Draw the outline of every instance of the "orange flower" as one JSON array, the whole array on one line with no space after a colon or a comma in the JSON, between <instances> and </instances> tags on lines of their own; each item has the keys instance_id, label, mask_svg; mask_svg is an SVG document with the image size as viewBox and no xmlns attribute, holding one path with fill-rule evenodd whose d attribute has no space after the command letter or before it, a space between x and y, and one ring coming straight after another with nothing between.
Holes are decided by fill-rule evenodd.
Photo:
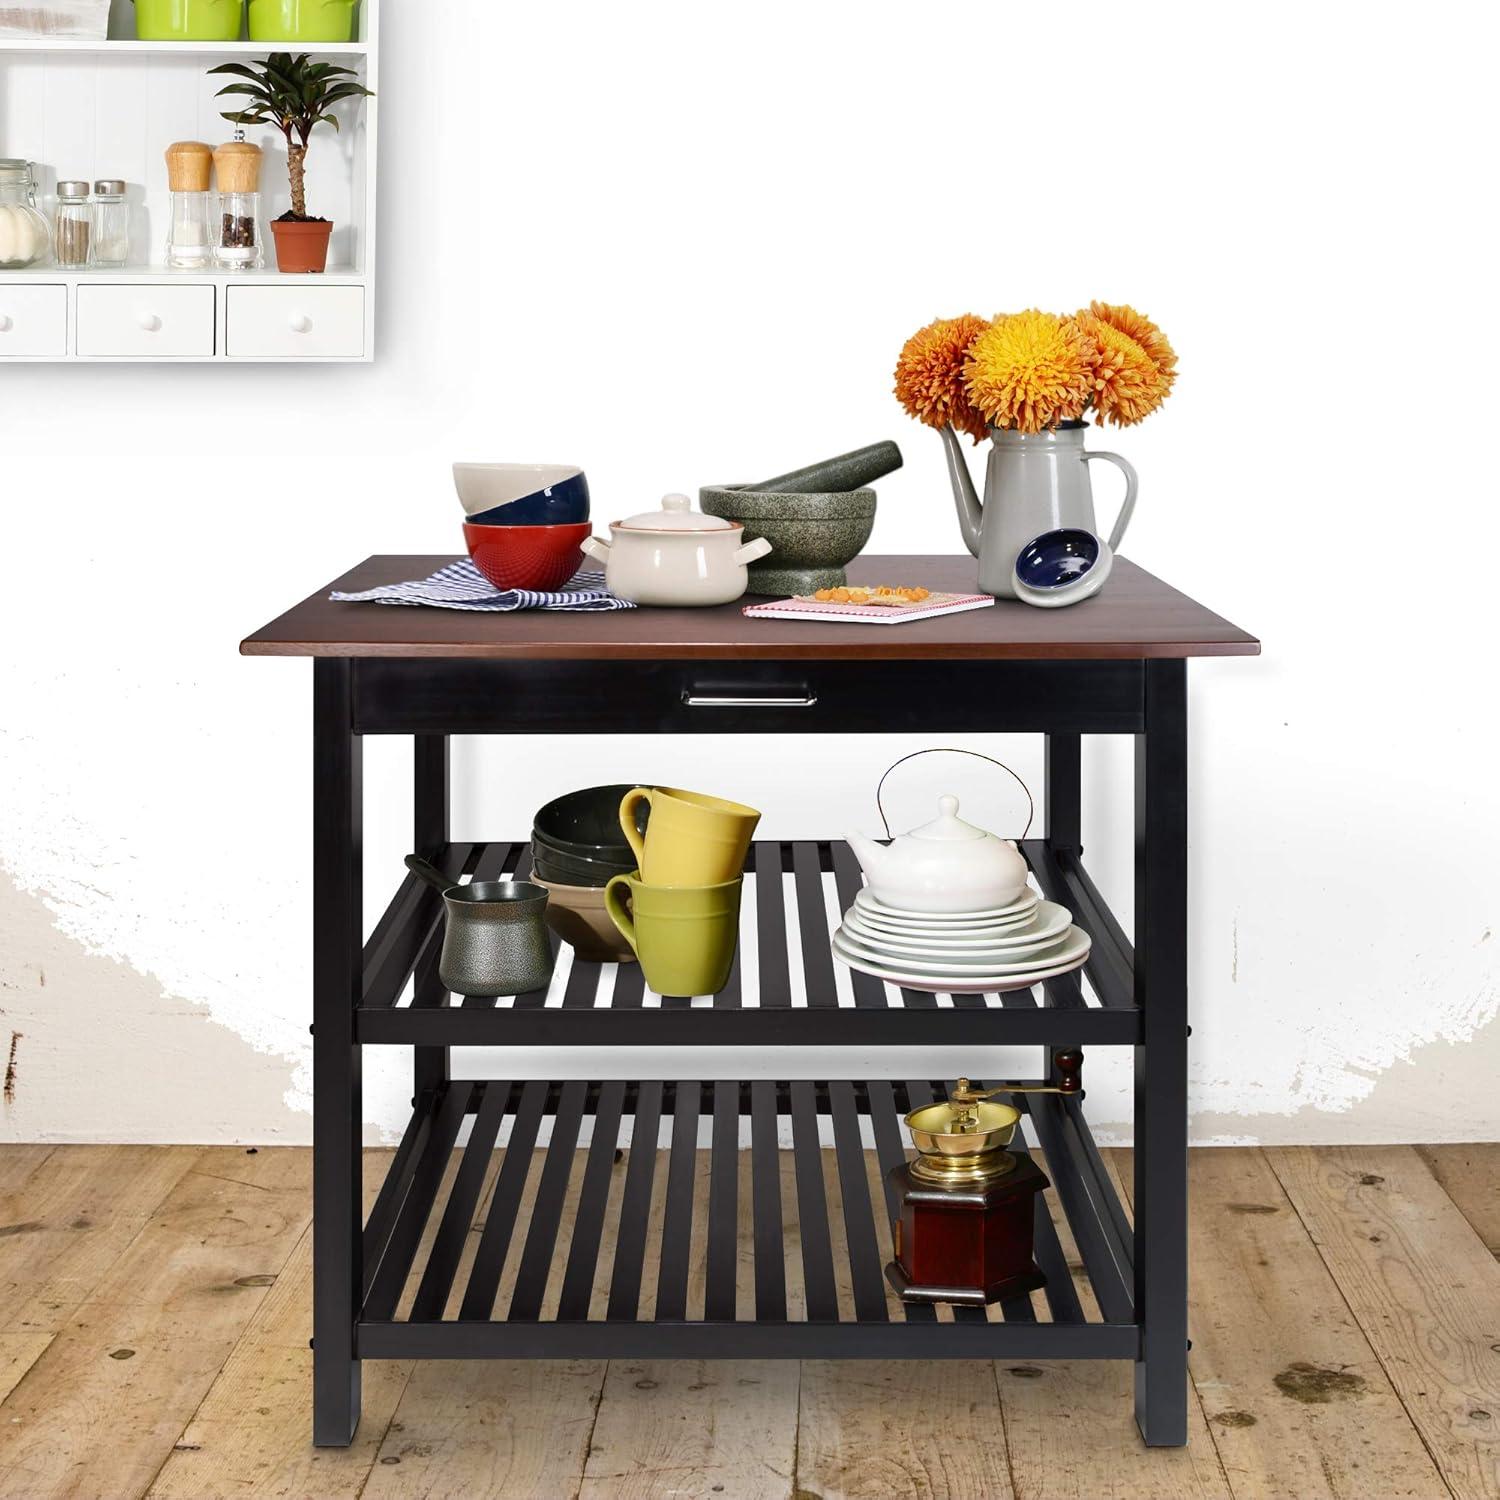
<instances>
[{"instance_id":1,"label":"orange flower","mask_svg":"<svg viewBox=\"0 0 1500 1500\"><path fill-rule=\"evenodd\" d=\"M963 358L974 338L988 326L984 319L968 314L956 318L936 320L905 341L895 371L895 393L908 413L927 425L938 429L951 425L955 430L969 434L977 444L988 434L983 416L972 408L963 381Z\"/></svg>"},{"instance_id":2,"label":"orange flower","mask_svg":"<svg viewBox=\"0 0 1500 1500\"><path fill-rule=\"evenodd\" d=\"M1073 320L1034 309L999 317L971 343L962 371L970 402L996 427L1034 433L1080 417L1093 391L1093 347Z\"/></svg>"},{"instance_id":3,"label":"orange flower","mask_svg":"<svg viewBox=\"0 0 1500 1500\"><path fill-rule=\"evenodd\" d=\"M1099 426L1107 419L1121 426L1137 423L1161 406L1175 382L1177 355L1156 325L1129 306L1095 302L1077 314L1077 323L1093 348L1093 389L1091 398Z\"/></svg>"}]
</instances>

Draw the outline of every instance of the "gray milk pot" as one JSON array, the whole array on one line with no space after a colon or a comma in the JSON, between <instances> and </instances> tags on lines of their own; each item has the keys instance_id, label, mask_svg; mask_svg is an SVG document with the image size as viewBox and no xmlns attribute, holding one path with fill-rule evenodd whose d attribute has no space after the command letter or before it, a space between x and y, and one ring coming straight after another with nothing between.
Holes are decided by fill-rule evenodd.
<instances>
[{"instance_id":1,"label":"gray milk pot","mask_svg":"<svg viewBox=\"0 0 1500 1500\"><path fill-rule=\"evenodd\" d=\"M1069 422L1054 430L1031 434L992 428L983 503L978 498L958 436L950 426L941 429L963 540L979 561L979 588L990 595L1015 598L1011 571L1021 549L1040 534L1060 528L1078 528L1098 535L1088 465L1099 458L1119 466L1126 478L1126 494L1108 544L1116 552L1133 513L1138 487L1137 473L1124 458L1111 452L1085 450L1085 423Z\"/></svg>"}]
</instances>

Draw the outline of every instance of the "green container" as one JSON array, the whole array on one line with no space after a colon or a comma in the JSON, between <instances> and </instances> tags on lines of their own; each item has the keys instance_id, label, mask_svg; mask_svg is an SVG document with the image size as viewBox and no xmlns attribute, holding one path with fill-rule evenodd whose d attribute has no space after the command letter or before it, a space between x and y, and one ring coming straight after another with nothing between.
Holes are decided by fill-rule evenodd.
<instances>
[{"instance_id":1,"label":"green container","mask_svg":"<svg viewBox=\"0 0 1500 1500\"><path fill-rule=\"evenodd\" d=\"M343 43L353 40L356 0L249 0L249 33L251 40L268 42Z\"/></svg>"},{"instance_id":2,"label":"green container","mask_svg":"<svg viewBox=\"0 0 1500 1500\"><path fill-rule=\"evenodd\" d=\"M142 40L167 41L234 41L240 38L244 0L136 0L136 36Z\"/></svg>"}]
</instances>

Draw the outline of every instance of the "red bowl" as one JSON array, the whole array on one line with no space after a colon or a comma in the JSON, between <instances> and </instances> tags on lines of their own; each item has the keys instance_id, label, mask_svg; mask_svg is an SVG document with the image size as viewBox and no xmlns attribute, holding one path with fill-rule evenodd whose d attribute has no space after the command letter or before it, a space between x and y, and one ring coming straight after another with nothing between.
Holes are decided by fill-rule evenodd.
<instances>
[{"instance_id":1,"label":"red bowl","mask_svg":"<svg viewBox=\"0 0 1500 1500\"><path fill-rule=\"evenodd\" d=\"M464 533L468 551L478 569L497 589L547 591L560 587L574 576L582 563L582 543L592 532L591 521L570 524L531 526L502 526L465 523Z\"/></svg>"}]
</instances>

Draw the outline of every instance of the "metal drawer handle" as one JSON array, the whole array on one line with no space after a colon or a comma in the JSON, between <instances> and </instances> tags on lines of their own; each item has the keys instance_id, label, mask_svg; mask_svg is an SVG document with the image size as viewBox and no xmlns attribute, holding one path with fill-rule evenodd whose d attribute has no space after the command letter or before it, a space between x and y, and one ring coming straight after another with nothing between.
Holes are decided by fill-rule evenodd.
<instances>
[{"instance_id":1,"label":"metal drawer handle","mask_svg":"<svg viewBox=\"0 0 1500 1500\"><path fill-rule=\"evenodd\" d=\"M818 701L817 694L809 693L798 696L758 696L702 695L685 690L683 697L685 705L691 707L726 708L748 708L765 707L806 708L814 706Z\"/></svg>"}]
</instances>

